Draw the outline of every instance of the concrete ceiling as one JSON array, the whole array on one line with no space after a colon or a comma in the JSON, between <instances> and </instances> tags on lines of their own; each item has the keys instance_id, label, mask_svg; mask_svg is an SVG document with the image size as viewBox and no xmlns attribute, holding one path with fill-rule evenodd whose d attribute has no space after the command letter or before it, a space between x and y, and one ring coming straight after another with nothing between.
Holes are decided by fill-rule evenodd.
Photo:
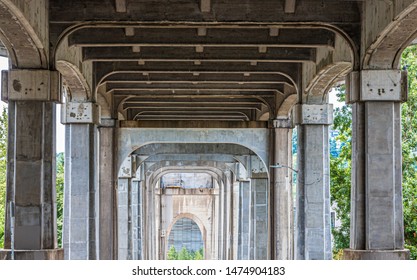
<instances>
[{"instance_id":1,"label":"concrete ceiling","mask_svg":"<svg viewBox=\"0 0 417 280\"><path fill-rule=\"evenodd\" d=\"M338 30L356 40L360 21L359 1L253 0L171 0L163 1L141 0L76 0L72 1L50 0L51 41L53 46L64 37L70 47L80 49L83 64L91 62L94 70L94 87L103 89L102 94L110 100L112 118L122 117L128 120L197 120L254 121L272 119L285 100L303 86L301 75L304 65L316 65L320 63L318 53L333 53Z\"/></svg>"}]
</instances>

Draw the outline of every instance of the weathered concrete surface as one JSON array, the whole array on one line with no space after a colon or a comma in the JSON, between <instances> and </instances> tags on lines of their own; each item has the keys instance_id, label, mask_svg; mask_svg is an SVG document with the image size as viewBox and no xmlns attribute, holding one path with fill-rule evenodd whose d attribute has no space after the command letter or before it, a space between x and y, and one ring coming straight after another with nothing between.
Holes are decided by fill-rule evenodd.
<instances>
[{"instance_id":1,"label":"weathered concrete surface","mask_svg":"<svg viewBox=\"0 0 417 280\"><path fill-rule=\"evenodd\" d=\"M6 198L7 206L11 202L15 202L15 248L25 250L53 249L57 246L56 239L55 162L55 107L51 102L9 101L9 131L7 194ZM11 249L10 207L6 207L5 248Z\"/></svg>"},{"instance_id":2,"label":"weathered concrete surface","mask_svg":"<svg viewBox=\"0 0 417 280\"><path fill-rule=\"evenodd\" d=\"M401 175L402 171L401 164L401 122L400 103L403 99L401 80L401 72L389 70L380 71L366 71L366 75L361 73L362 80L360 81L357 75L351 75L349 81L350 96L356 96L353 108L352 166L354 171L352 175L351 240L350 249L345 257L364 258L381 258L385 257L395 258L396 254L389 255L379 251L404 250L404 234ZM378 82L374 75L379 73L379 80L396 74L396 78ZM361 250L369 250L365 253L361 253ZM381 94L374 94L375 90ZM353 250L360 250L356 254ZM396 256L402 258L401 253Z\"/></svg>"},{"instance_id":3,"label":"weathered concrete surface","mask_svg":"<svg viewBox=\"0 0 417 280\"><path fill-rule=\"evenodd\" d=\"M15 250L14 253L14 259L17 260L63 260L64 258L64 250L62 249L52 249L50 250ZM11 250L0 250L0 260L11 260Z\"/></svg>"},{"instance_id":4,"label":"weathered concrete surface","mask_svg":"<svg viewBox=\"0 0 417 280\"><path fill-rule=\"evenodd\" d=\"M218 189L191 189L167 188L162 190L161 188L156 200L157 204L160 201L162 207L161 216L159 219L163 237L165 240L165 248L162 248L162 252L167 253L169 249L167 240L168 240L172 228L176 221L183 217L190 218L197 223L202 234L204 245L205 259L217 259L217 249L214 237L217 229L218 220L216 218L217 215L213 215L215 212L215 204L218 203ZM166 255L161 258L165 259ZM158 198L160 195L160 200Z\"/></svg>"},{"instance_id":5,"label":"weathered concrete surface","mask_svg":"<svg viewBox=\"0 0 417 280\"><path fill-rule=\"evenodd\" d=\"M269 162L268 141L269 137L269 133L268 129L253 129L249 130L245 129L159 129L143 128L139 129L119 128L117 131L118 155L117 166L120 167L126 156L142 146L156 142L165 143L227 143L241 145L251 150L259 156L265 164ZM156 141L154 139L162 139Z\"/></svg>"},{"instance_id":6,"label":"weathered concrete surface","mask_svg":"<svg viewBox=\"0 0 417 280\"><path fill-rule=\"evenodd\" d=\"M102 260L114 259L114 252L115 238L114 233L115 209L113 208L115 204L115 182L114 178L115 174L114 167L114 146L113 142L114 138L114 127L110 126L99 127L99 175L99 233L99 259Z\"/></svg>"},{"instance_id":7,"label":"weathered concrete surface","mask_svg":"<svg viewBox=\"0 0 417 280\"><path fill-rule=\"evenodd\" d=\"M328 259L332 259L331 244L330 215L330 163L328 127L332 121L332 109L331 105L307 105L303 104L299 114L298 141L298 165L299 170L298 175L297 206L297 221L295 251L295 259L304 259L309 260Z\"/></svg>"},{"instance_id":8,"label":"weathered concrete surface","mask_svg":"<svg viewBox=\"0 0 417 280\"><path fill-rule=\"evenodd\" d=\"M273 143L274 147L274 160L271 165L279 164L283 166L282 168L276 168L271 171L271 185L273 189L273 196L272 205L274 221L273 220L274 253L273 258L279 260L288 260L293 259L294 222L292 182L293 171L287 167L292 167L292 122L278 125L273 131L274 139Z\"/></svg>"},{"instance_id":9,"label":"weathered concrete surface","mask_svg":"<svg viewBox=\"0 0 417 280\"><path fill-rule=\"evenodd\" d=\"M66 131L65 189L64 218L64 226L63 235L65 254L65 259L72 259L85 260L98 258L97 229L96 222L98 207L97 197L98 193L96 183L96 171L97 167L96 156L97 152L96 129L93 124L66 124Z\"/></svg>"},{"instance_id":10,"label":"weathered concrete surface","mask_svg":"<svg viewBox=\"0 0 417 280\"><path fill-rule=\"evenodd\" d=\"M410 258L410 254L409 250L357 250L345 249L343 255L343 259L346 260L409 260Z\"/></svg>"}]
</instances>

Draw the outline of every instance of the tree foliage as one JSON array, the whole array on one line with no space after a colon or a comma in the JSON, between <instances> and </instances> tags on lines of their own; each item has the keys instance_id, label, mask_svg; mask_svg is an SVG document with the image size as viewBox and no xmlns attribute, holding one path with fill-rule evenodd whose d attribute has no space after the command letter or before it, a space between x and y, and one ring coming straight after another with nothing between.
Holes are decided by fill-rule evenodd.
<instances>
[{"instance_id":1,"label":"tree foliage","mask_svg":"<svg viewBox=\"0 0 417 280\"><path fill-rule=\"evenodd\" d=\"M340 141L341 145L340 151L337 153L331 153L330 160L331 192L331 201L332 205L340 224L332 229L333 239L333 251L334 255L338 255L342 249L349 247L350 221L350 193L351 179L350 175L351 167L351 121L352 115L350 106L345 105L334 110L334 121L332 129L340 132L334 141ZM337 97L339 102L345 102L345 86L338 87Z\"/></svg>"},{"instance_id":2,"label":"tree foliage","mask_svg":"<svg viewBox=\"0 0 417 280\"><path fill-rule=\"evenodd\" d=\"M63 154L62 152L57 154L56 159L56 191L57 213L57 232L58 246L62 248L62 237L63 221L63 217L64 195L64 152Z\"/></svg>"},{"instance_id":3,"label":"tree foliage","mask_svg":"<svg viewBox=\"0 0 417 280\"><path fill-rule=\"evenodd\" d=\"M4 107L0 114L0 248L4 248L4 234L5 214L6 200L5 202L6 194L6 173L7 151L7 126L8 124L7 111Z\"/></svg>"},{"instance_id":4,"label":"tree foliage","mask_svg":"<svg viewBox=\"0 0 417 280\"><path fill-rule=\"evenodd\" d=\"M403 192L404 214L405 241L406 247L410 250L412 259L417 259L417 118L415 114L417 110L417 46L415 45L405 49L402 56L402 67L408 71L408 101L402 105L402 151L403 163L402 167L403 171Z\"/></svg>"},{"instance_id":5,"label":"tree foliage","mask_svg":"<svg viewBox=\"0 0 417 280\"><path fill-rule=\"evenodd\" d=\"M167 254L167 259L170 260L202 260L204 259L204 255L203 248L200 249L195 252L193 251L188 251L188 250L184 245L182 248L178 253L173 245L172 245L169 250Z\"/></svg>"}]
</instances>

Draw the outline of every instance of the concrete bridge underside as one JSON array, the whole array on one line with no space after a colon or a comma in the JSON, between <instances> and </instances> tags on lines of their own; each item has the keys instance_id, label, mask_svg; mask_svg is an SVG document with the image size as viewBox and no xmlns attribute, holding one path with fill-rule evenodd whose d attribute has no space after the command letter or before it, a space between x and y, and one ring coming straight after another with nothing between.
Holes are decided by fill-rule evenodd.
<instances>
[{"instance_id":1,"label":"concrete bridge underside","mask_svg":"<svg viewBox=\"0 0 417 280\"><path fill-rule=\"evenodd\" d=\"M168 236L176 222L183 217L192 220L201 232L207 259L331 259L328 125L332 125L332 107L328 100L329 88L346 79L348 99L353 109L351 225L351 245L345 251L346 259L406 259L409 251L404 250L401 173L400 103L406 101L407 76L399 68L400 53L417 35L417 0L324 1L320 0L238 1L203 0L165 1L130 0L82 1L42 0L38 1L0 0L0 55L9 57L9 70L2 73L2 100L8 102L9 122L8 142L7 203L15 203L14 246L18 251L17 258L40 259L166 259ZM58 102L62 104L61 122L66 126L64 226L63 249L57 248L55 182L55 106ZM212 181L212 187L203 189L165 188L161 182L165 175L180 173L208 174ZM297 184L295 201L292 186L293 170L292 135L297 128ZM7 207L4 257L12 246L11 213ZM269 168L278 164L283 168Z\"/></svg>"}]
</instances>

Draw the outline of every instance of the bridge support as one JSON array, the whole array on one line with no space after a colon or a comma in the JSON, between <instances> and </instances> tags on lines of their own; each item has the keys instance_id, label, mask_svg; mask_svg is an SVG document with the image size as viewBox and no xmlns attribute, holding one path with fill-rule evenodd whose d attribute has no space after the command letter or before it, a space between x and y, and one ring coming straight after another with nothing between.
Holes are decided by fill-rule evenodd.
<instances>
[{"instance_id":1,"label":"bridge support","mask_svg":"<svg viewBox=\"0 0 417 280\"><path fill-rule=\"evenodd\" d=\"M115 121L110 119L104 120L102 118L101 125L98 129L99 133L99 201L99 260L110 260L115 258L115 242L114 229L115 213L114 209L115 201L114 159L114 131Z\"/></svg>"},{"instance_id":2,"label":"bridge support","mask_svg":"<svg viewBox=\"0 0 417 280\"><path fill-rule=\"evenodd\" d=\"M298 132L298 168L297 215L297 230L295 259L317 260L332 259L331 244L330 213L330 181L329 158L329 126L332 122L332 105L311 105L304 104L296 106L296 121L299 125Z\"/></svg>"},{"instance_id":3,"label":"bridge support","mask_svg":"<svg viewBox=\"0 0 417 280\"><path fill-rule=\"evenodd\" d=\"M57 72L45 70L27 70L18 69L3 72L3 81L7 85L3 86L2 99L8 102L9 121L8 126L8 153L6 209L5 249L16 248L16 259L29 257L35 259L57 259L62 258L62 250L57 249L56 222L55 164L55 108L54 101L59 101L59 81ZM14 203L14 230L12 231L11 211L9 205ZM8 252L3 251L0 258L6 256Z\"/></svg>"},{"instance_id":4,"label":"bridge support","mask_svg":"<svg viewBox=\"0 0 417 280\"><path fill-rule=\"evenodd\" d=\"M97 250L98 250L97 239L96 212L98 211L98 194L96 186L97 178L97 161L96 157L97 153L97 130L96 126L99 113L99 109L95 104L87 102L83 103L68 102L64 109L62 122L66 124L65 179L64 223L63 238L65 253L65 259L75 259L79 260L98 259Z\"/></svg>"},{"instance_id":5,"label":"bridge support","mask_svg":"<svg viewBox=\"0 0 417 280\"><path fill-rule=\"evenodd\" d=\"M409 252L404 249L404 236L402 196L401 119L400 103L405 100L403 88L406 87L406 81L399 70L366 70L359 72L352 72L347 79L349 98L353 108L352 163L351 222L351 234L350 249L344 251L344 258L349 259L407 259Z\"/></svg>"},{"instance_id":6,"label":"bridge support","mask_svg":"<svg viewBox=\"0 0 417 280\"><path fill-rule=\"evenodd\" d=\"M273 140L272 142L274 154L272 165L280 164L283 168L273 168L270 173L271 175L271 184L273 191L273 199L272 206L274 207L273 212L274 221L273 222L274 242L275 246L273 246L274 250L273 255L275 260L289 260L293 259L293 246L294 232L293 227L294 223L293 218L293 206L292 183L293 170L291 170L292 166L292 133L293 125L291 119L280 119L273 122Z\"/></svg>"}]
</instances>

